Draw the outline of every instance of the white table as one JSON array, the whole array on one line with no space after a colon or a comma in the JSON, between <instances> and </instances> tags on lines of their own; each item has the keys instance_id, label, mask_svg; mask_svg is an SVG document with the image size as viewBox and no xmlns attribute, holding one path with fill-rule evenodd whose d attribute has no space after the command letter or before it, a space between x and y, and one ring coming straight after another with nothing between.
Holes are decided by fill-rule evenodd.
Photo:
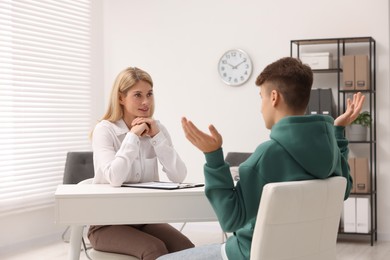
<instances>
[{"instance_id":1,"label":"white table","mask_svg":"<svg viewBox=\"0 0 390 260\"><path fill-rule=\"evenodd\" d=\"M204 193L204 187L175 190L143 189L137 188L127 188L123 187L117 188L104 184L85 184L81 185L59 185L55 193L55 220L57 224L71 225L71 230L69 260L79 259L81 242L84 225L138 224L153 223L196 222L216 221L217 218Z\"/></svg>"}]
</instances>

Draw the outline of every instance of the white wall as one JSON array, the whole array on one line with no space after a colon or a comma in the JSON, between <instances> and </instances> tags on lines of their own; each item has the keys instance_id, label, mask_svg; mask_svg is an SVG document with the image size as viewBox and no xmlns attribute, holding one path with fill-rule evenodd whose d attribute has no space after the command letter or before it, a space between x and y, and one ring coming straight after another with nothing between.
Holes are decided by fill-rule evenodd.
<instances>
[{"instance_id":1,"label":"white wall","mask_svg":"<svg viewBox=\"0 0 390 260\"><path fill-rule=\"evenodd\" d=\"M155 117L165 124L172 135L175 146L187 164L189 172L188 181L203 181L202 167L204 163L203 155L186 141L181 129L180 118L185 115L205 131L211 122L217 127L224 137L224 151L253 151L258 144L268 138L269 131L265 129L260 112L260 100L254 83L257 76L266 65L279 58L290 54L290 40L297 39L372 36L377 41L378 143L378 194L379 238L390 239L390 225L386 216L390 215L389 194L390 177L386 174L390 169L389 161L390 155L388 150L390 125L389 114L389 9L387 0L337 0L317 1L305 0L287 1L279 0L269 1L247 0L238 1L216 0L212 1L204 0L191 1L169 0L161 1L157 0L141 1L118 0L114 1L104 0L104 84L107 99L113 80L119 71L128 66L137 66L150 72L155 82L155 96L157 105ZM253 60L254 72L248 83L240 87L230 87L223 84L218 77L217 68L218 59L227 49L240 48L249 53Z\"/></svg>"}]
</instances>

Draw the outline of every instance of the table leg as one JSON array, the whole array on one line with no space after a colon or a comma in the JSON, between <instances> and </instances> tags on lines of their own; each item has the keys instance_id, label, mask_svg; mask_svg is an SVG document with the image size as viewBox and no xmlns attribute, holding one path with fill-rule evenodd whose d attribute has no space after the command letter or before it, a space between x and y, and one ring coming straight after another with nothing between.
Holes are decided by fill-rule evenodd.
<instances>
[{"instance_id":1,"label":"table leg","mask_svg":"<svg viewBox=\"0 0 390 260\"><path fill-rule=\"evenodd\" d=\"M69 260L79 260L80 256L81 247L81 243L83 234L83 226L78 226L75 225L71 226L70 245L68 257Z\"/></svg>"}]
</instances>

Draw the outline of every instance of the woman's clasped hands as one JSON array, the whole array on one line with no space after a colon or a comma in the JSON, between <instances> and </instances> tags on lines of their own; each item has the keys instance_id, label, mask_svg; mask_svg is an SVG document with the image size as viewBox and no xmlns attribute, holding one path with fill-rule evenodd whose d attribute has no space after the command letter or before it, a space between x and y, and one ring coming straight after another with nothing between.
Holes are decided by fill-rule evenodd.
<instances>
[{"instance_id":1,"label":"woman's clasped hands","mask_svg":"<svg viewBox=\"0 0 390 260\"><path fill-rule=\"evenodd\" d=\"M130 131L137 135L138 136L147 136L154 137L160 131L155 120L151 118L140 117L136 117L132 122Z\"/></svg>"}]
</instances>

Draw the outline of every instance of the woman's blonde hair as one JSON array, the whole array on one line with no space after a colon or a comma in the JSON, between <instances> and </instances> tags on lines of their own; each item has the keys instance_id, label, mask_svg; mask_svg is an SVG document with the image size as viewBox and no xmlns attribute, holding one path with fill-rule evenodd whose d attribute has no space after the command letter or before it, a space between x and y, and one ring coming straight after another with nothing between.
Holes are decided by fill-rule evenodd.
<instances>
[{"instance_id":1,"label":"woman's blonde hair","mask_svg":"<svg viewBox=\"0 0 390 260\"><path fill-rule=\"evenodd\" d=\"M144 81L148 83L153 87L153 82L151 76L146 72L141 69L134 67L128 67L119 73L115 80L112 88L108 107L106 112L101 120L107 120L111 122L117 121L123 117L123 107L119 102L119 98L121 94L126 96L128 92L134 85L140 81ZM154 102L151 107L151 117L154 112Z\"/></svg>"}]
</instances>

